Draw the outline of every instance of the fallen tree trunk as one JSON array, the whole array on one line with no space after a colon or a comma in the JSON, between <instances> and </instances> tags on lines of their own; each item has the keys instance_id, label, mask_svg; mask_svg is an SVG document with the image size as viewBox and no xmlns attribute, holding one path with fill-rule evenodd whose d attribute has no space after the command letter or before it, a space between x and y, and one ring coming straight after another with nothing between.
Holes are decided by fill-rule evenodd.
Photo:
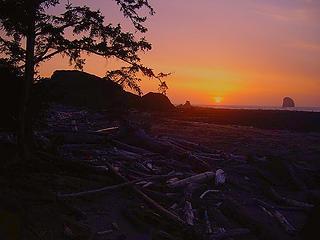
<instances>
[{"instance_id":1,"label":"fallen tree trunk","mask_svg":"<svg viewBox=\"0 0 320 240\"><path fill-rule=\"evenodd\" d=\"M131 136L133 144L140 146L138 147L143 147L152 152L161 154L167 157L172 158L178 159L181 161L187 161L194 169L205 170L209 170L210 168L209 164L202 160L197 158L188 152L181 148L176 146L171 143L167 141L161 140L150 136L144 131L140 129L131 133Z\"/></svg>"},{"instance_id":2,"label":"fallen tree trunk","mask_svg":"<svg viewBox=\"0 0 320 240\"><path fill-rule=\"evenodd\" d=\"M184 216L187 223L188 224L192 226L194 225L195 216L194 216L192 204L192 199L193 191L195 190L196 186L193 184L188 184L185 190L184 195Z\"/></svg>"},{"instance_id":3,"label":"fallen tree trunk","mask_svg":"<svg viewBox=\"0 0 320 240\"><path fill-rule=\"evenodd\" d=\"M227 215L243 225L248 228L262 239L267 240L273 239L274 240L288 240L291 238L283 231L281 229L277 224L271 222L269 216L269 221L265 222L260 219L262 216L253 215L249 211L232 199L226 199L221 206L223 213Z\"/></svg>"},{"instance_id":4,"label":"fallen tree trunk","mask_svg":"<svg viewBox=\"0 0 320 240\"><path fill-rule=\"evenodd\" d=\"M307 203L299 201L296 200L283 197L279 194L276 191L273 187L270 187L269 189L269 193L273 199L280 203L290 205L288 206L300 207L306 209L310 209L314 207L314 205Z\"/></svg>"},{"instance_id":5,"label":"fallen tree trunk","mask_svg":"<svg viewBox=\"0 0 320 240\"><path fill-rule=\"evenodd\" d=\"M110 140L112 144L113 144L118 147L123 149L124 150L136 153L137 154L146 154L151 153L151 152L141 148L127 144L117 140L114 139Z\"/></svg>"},{"instance_id":6,"label":"fallen tree trunk","mask_svg":"<svg viewBox=\"0 0 320 240\"><path fill-rule=\"evenodd\" d=\"M268 214L272 216L277 219L278 222L282 225L286 232L287 232L290 234L292 234L296 232L296 230L294 226L289 222L285 216L274 207L271 205L263 201L256 199L256 201L261 208Z\"/></svg>"},{"instance_id":7,"label":"fallen tree trunk","mask_svg":"<svg viewBox=\"0 0 320 240\"><path fill-rule=\"evenodd\" d=\"M183 146L195 149L201 152L209 153L210 154L214 154L212 150L211 149L196 143L192 142L179 138L180 139L175 138L171 138L171 140L180 144Z\"/></svg>"},{"instance_id":8,"label":"fallen tree trunk","mask_svg":"<svg viewBox=\"0 0 320 240\"><path fill-rule=\"evenodd\" d=\"M105 187L91 190L74 193L60 194L58 192L57 197L57 198L62 199L70 198L81 197L96 194L101 194L124 187L138 183L142 181L151 180L163 179L174 176L169 174L168 175L164 175L152 176L135 180L134 181L130 181L115 185Z\"/></svg>"},{"instance_id":9,"label":"fallen tree trunk","mask_svg":"<svg viewBox=\"0 0 320 240\"><path fill-rule=\"evenodd\" d=\"M186 222L176 215L163 207L148 196L136 187L129 184L129 185L133 191L143 198L143 200L147 202L148 204L154 208L162 215L163 215L174 222L179 226L183 227L187 226ZM120 179L124 182L128 182L128 180L124 177L119 174L113 167L111 164L107 163L107 165L111 171L116 177Z\"/></svg>"},{"instance_id":10,"label":"fallen tree trunk","mask_svg":"<svg viewBox=\"0 0 320 240\"><path fill-rule=\"evenodd\" d=\"M93 132L97 133L111 133L119 129L119 127L108 127L110 128L106 128L100 129L96 131Z\"/></svg>"},{"instance_id":11,"label":"fallen tree trunk","mask_svg":"<svg viewBox=\"0 0 320 240\"><path fill-rule=\"evenodd\" d=\"M202 183L206 181L211 180L215 177L215 173L213 172L206 172L204 173L203 173L196 175L180 180L176 181L172 183L168 184L168 187L172 188L176 188L183 187L189 184L200 183Z\"/></svg>"}]
</instances>

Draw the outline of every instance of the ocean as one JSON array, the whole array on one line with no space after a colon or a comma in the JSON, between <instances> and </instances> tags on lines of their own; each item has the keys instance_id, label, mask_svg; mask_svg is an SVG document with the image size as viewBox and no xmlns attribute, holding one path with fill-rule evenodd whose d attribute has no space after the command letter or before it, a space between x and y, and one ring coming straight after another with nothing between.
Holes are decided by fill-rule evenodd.
<instances>
[{"instance_id":1,"label":"ocean","mask_svg":"<svg viewBox=\"0 0 320 240\"><path fill-rule=\"evenodd\" d=\"M320 112L320 107L300 107L286 108L271 106L251 106L233 105L197 105L200 107L206 107L220 109L242 109L261 110L273 110L290 111L294 111L313 112Z\"/></svg>"}]
</instances>

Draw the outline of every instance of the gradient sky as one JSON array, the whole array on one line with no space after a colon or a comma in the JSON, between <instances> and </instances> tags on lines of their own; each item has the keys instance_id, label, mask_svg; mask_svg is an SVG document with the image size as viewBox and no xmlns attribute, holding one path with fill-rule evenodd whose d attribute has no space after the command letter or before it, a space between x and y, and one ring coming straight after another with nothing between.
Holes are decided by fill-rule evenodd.
<instances>
[{"instance_id":1,"label":"gradient sky","mask_svg":"<svg viewBox=\"0 0 320 240\"><path fill-rule=\"evenodd\" d=\"M261 105L280 106L283 96L290 96L295 99L298 106L320 106L320 0L152 0L150 2L156 10L156 15L150 18L147 23L149 31L146 35L147 39L153 44L153 50L143 56L143 62L156 70L174 73L167 80L169 87L168 95L173 103L182 103L189 99L194 104L214 104L218 101L225 105ZM84 3L96 9L100 9L106 15L106 21L119 22L128 27L128 22L122 19L114 3L110 0L70 0L74 3ZM106 71L114 66L112 62L96 57L90 56L84 70L100 76L105 76ZM40 70L42 74L48 76L56 69L68 69L68 60L58 57L42 65ZM157 91L157 83L147 79L141 84L144 92Z\"/></svg>"}]
</instances>

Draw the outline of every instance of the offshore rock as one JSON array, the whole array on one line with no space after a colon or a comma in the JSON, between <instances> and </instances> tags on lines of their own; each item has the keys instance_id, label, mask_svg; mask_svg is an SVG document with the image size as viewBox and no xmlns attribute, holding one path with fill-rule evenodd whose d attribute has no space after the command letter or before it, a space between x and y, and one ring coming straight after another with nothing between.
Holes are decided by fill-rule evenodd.
<instances>
[{"instance_id":1,"label":"offshore rock","mask_svg":"<svg viewBox=\"0 0 320 240\"><path fill-rule=\"evenodd\" d=\"M289 97L285 97L283 100L283 102L282 107L285 108L295 107L295 104L293 99Z\"/></svg>"}]
</instances>

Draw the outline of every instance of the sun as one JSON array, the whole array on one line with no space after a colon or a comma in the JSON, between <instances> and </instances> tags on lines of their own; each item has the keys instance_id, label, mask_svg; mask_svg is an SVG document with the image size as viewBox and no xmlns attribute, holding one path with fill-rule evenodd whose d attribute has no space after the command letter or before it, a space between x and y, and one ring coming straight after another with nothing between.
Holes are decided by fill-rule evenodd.
<instances>
[{"instance_id":1,"label":"sun","mask_svg":"<svg viewBox=\"0 0 320 240\"><path fill-rule=\"evenodd\" d=\"M217 97L214 97L214 102L217 104L221 103L223 100L223 98L219 96L215 96Z\"/></svg>"}]
</instances>

